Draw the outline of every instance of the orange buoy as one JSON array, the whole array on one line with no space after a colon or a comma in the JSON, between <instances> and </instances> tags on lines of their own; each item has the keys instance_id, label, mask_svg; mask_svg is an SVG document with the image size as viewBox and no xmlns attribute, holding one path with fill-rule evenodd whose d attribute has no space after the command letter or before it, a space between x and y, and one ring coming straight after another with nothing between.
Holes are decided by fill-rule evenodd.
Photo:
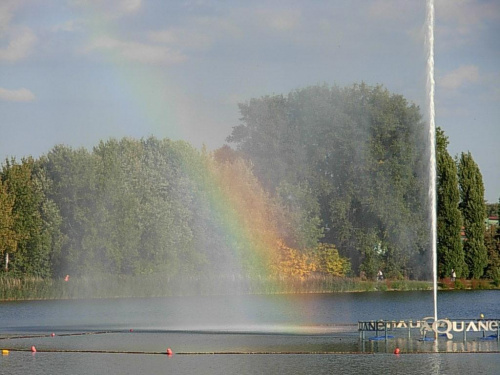
<instances>
[{"instance_id":1,"label":"orange buoy","mask_svg":"<svg viewBox=\"0 0 500 375\"><path fill-rule=\"evenodd\" d=\"M400 354L400 350L397 346L394 351L394 354Z\"/></svg>"},{"instance_id":2,"label":"orange buoy","mask_svg":"<svg viewBox=\"0 0 500 375\"><path fill-rule=\"evenodd\" d=\"M173 352L172 352L171 348L167 348L166 353L168 356L172 356Z\"/></svg>"},{"instance_id":3,"label":"orange buoy","mask_svg":"<svg viewBox=\"0 0 500 375\"><path fill-rule=\"evenodd\" d=\"M35 346L33 346L35 345L31 346L31 352L36 353L36 351L37 351Z\"/></svg>"},{"instance_id":4,"label":"orange buoy","mask_svg":"<svg viewBox=\"0 0 500 375\"><path fill-rule=\"evenodd\" d=\"M51 333L51 337L55 337L55 333Z\"/></svg>"},{"instance_id":5,"label":"orange buoy","mask_svg":"<svg viewBox=\"0 0 500 375\"><path fill-rule=\"evenodd\" d=\"M9 350L3 349L2 351L2 355L9 355Z\"/></svg>"}]
</instances>

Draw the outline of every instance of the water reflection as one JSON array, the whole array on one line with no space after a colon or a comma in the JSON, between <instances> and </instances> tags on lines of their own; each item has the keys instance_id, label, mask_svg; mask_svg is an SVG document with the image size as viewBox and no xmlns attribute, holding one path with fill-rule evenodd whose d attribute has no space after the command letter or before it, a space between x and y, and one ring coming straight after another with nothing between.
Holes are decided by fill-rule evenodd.
<instances>
[{"instance_id":1,"label":"water reflection","mask_svg":"<svg viewBox=\"0 0 500 375\"><path fill-rule=\"evenodd\" d=\"M347 354L319 355L206 355L202 356L186 355L163 356L116 354L62 353L38 353L34 356L29 353L16 352L5 358L0 358L1 372L14 375L27 374L48 374L67 373L88 375L93 374L109 373L125 375L146 373L151 374L202 374L206 375L219 374L275 374L284 373L288 375L309 374L348 374L352 373L393 375L400 374L459 374L465 372L487 374L497 374L500 367L500 359L498 355L491 354L461 355L426 354L410 355L353 355Z\"/></svg>"},{"instance_id":2,"label":"water reflection","mask_svg":"<svg viewBox=\"0 0 500 375\"><path fill-rule=\"evenodd\" d=\"M395 348L399 348L402 353L444 353L477 352L490 352L494 353L500 351L500 343L495 340L484 341L479 338L470 341L454 340L449 340L442 338L432 341L421 341L416 338L399 337L394 339L377 341L364 340L360 340L360 351L366 353L394 353Z\"/></svg>"}]
</instances>

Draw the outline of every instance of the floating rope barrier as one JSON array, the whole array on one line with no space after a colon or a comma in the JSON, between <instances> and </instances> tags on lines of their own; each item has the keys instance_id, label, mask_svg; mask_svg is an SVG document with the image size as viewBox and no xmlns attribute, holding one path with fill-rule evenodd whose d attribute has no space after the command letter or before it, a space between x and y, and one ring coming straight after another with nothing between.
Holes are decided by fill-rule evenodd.
<instances>
[{"instance_id":1,"label":"floating rope barrier","mask_svg":"<svg viewBox=\"0 0 500 375\"><path fill-rule=\"evenodd\" d=\"M190 356L215 355L375 355L390 354L388 353L353 351L206 351L204 352L177 352L171 354ZM86 350L77 349L73 350L69 349L37 349L37 353L76 353L99 354L119 354L152 355L163 355L172 356L163 351L131 351L109 350L94 350L90 349ZM445 351L441 352L431 351L405 352L401 351L396 354L406 355L417 354L496 354L500 353L500 350L486 351ZM13 352L30 352L30 349L4 349Z\"/></svg>"},{"instance_id":2,"label":"floating rope barrier","mask_svg":"<svg viewBox=\"0 0 500 375\"><path fill-rule=\"evenodd\" d=\"M122 333L122 331L93 331L89 332L85 332L65 333L61 333L56 335L52 333L48 334L31 335L11 336L0 337L0 340L18 339L39 338L53 337L57 336L60 337L73 336L94 335L103 334L118 333Z\"/></svg>"}]
</instances>

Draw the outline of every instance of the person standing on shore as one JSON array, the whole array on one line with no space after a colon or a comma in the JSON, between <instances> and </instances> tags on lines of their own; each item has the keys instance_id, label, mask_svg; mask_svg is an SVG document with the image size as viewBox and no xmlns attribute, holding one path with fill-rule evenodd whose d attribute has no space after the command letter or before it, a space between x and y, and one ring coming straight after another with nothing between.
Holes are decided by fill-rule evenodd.
<instances>
[{"instance_id":1,"label":"person standing on shore","mask_svg":"<svg viewBox=\"0 0 500 375\"><path fill-rule=\"evenodd\" d=\"M378 281L382 281L383 279L383 274L381 270L379 270L377 275L377 279Z\"/></svg>"}]
</instances>

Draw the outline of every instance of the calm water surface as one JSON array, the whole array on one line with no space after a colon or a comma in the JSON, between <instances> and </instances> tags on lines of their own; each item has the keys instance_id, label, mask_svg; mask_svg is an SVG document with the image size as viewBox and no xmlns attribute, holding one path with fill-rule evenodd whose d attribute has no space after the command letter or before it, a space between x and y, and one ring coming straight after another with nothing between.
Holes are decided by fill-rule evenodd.
<instances>
[{"instance_id":1,"label":"calm water surface","mask_svg":"<svg viewBox=\"0 0 500 375\"><path fill-rule=\"evenodd\" d=\"M470 371L476 374L500 374L500 350L497 341L485 341L471 335L465 343L461 338L422 343L417 337L399 337L386 341L359 340L356 324L359 320L388 319L419 319L433 314L432 292L381 292L373 293L189 297L63 301L0 302L0 349L10 349L10 355L0 356L0 374L53 374L57 373L86 374L275 374L371 373L382 374L455 374ZM500 318L500 291L449 291L438 294L438 316L445 318L475 318L482 314L489 318ZM175 352L172 357L162 354L169 346ZM398 356L391 353L398 346L403 354ZM38 352L33 355L29 350L33 344Z\"/></svg>"}]
</instances>

